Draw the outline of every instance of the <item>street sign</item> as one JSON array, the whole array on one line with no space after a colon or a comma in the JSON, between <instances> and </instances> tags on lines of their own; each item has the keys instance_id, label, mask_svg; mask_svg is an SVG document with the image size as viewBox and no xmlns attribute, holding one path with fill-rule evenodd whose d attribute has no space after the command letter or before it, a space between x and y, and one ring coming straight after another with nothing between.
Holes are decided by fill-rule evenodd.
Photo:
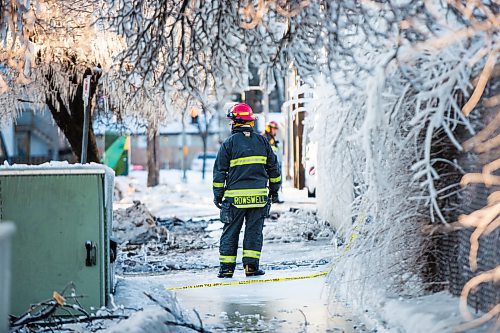
<instances>
[{"instance_id":1,"label":"street sign","mask_svg":"<svg viewBox=\"0 0 500 333\"><path fill-rule=\"evenodd\" d=\"M90 87L90 80L91 76L89 75L87 75L83 82L83 100L86 105L88 103Z\"/></svg>"}]
</instances>

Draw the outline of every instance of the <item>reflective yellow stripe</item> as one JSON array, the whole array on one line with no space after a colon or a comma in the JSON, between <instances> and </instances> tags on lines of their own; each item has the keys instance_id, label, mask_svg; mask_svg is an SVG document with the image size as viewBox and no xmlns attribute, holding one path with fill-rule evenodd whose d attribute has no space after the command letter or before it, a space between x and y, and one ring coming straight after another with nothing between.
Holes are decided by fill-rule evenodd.
<instances>
[{"instance_id":1,"label":"reflective yellow stripe","mask_svg":"<svg viewBox=\"0 0 500 333\"><path fill-rule=\"evenodd\" d=\"M220 188L224 187L224 183L214 182L213 183L213 187Z\"/></svg>"},{"instance_id":2,"label":"reflective yellow stripe","mask_svg":"<svg viewBox=\"0 0 500 333\"><path fill-rule=\"evenodd\" d=\"M220 263L236 263L236 256L228 256L220 255L219 258Z\"/></svg>"},{"instance_id":3,"label":"reflective yellow stripe","mask_svg":"<svg viewBox=\"0 0 500 333\"><path fill-rule=\"evenodd\" d=\"M279 176L275 178L270 178L269 181L273 183L279 183L281 180L281 176Z\"/></svg>"},{"instance_id":4,"label":"reflective yellow stripe","mask_svg":"<svg viewBox=\"0 0 500 333\"><path fill-rule=\"evenodd\" d=\"M243 257L253 258L258 259L260 259L261 252L260 251L248 250L243 250Z\"/></svg>"},{"instance_id":5,"label":"reflective yellow stripe","mask_svg":"<svg viewBox=\"0 0 500 333\"><path fill-rule=\"evenodd\" d=\"M254 196L263 195L267 195L268 193L267 187L262 189L244 189L230 190L226 190L224 194L225 197L248 196L251 196L256 195Z\"/></svg>"},{"instance_id":6,"label":"reflective yellow stripe","mask_svg":"<svg viewBox=\"0 0 500 333\"><path fill-rule=\"evenodd\" d=\"M266 206L267 203L262 203L264 204L240 204L242 205L235 204L233 205L237 208L261 208L265 206Z\"/></svg>"},{"instance_id":7,"label":"reflective yellow stripe","mask_svg":"<svg viewBox=\"0 0 500 333\"><path fill-rule=\"evenodd\" d=\"M267 157L265 156L247 156L249 157L244 157L231 160L230 163L230 167L252 164L266 164L267 162Z\"/></svg>"},{"instance_id":8,"label":"reflective yellow stripe","mask_svg":"<svg viewBox=\"0 0 500 333\"><path fill-rule=\"evenodd\" d=\"M277 152L278 151L278 147L274 146L272 146L272 148L273 152Z\"/></svg>"}]
</instances>

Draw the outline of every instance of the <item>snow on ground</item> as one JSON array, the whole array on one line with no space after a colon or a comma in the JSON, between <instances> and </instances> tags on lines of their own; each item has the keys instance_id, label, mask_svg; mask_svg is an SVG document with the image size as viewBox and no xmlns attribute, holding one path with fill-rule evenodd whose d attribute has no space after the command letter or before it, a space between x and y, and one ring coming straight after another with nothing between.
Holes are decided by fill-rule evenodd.
<instances>
[{"instance_id":1,"label":"snow on ground","mask_svg":"<svg viewBox=\"0 0 500 333\"><path fill-rule=\"evenodd\" d=\"M108 329L105 333L120 333L125 332L134 333L147 332L164 333L175 332L172 328L164 324L165 321L172 320L172 317L164 310L156 306L149 306L140 311L134 313L126 320L122 321Z\"/></svg>"},{"instance_id":2,"label":"snow on ground","mask_svg":"<svg viewBox=\"0 0 500 333\"><path fill-rule=\"evenodd\" d=\"M130 244L143 244L153 240L164 241L168 236L167 229L157 224L156 218L150 213L146 206L138 201L135 201L132 206L127 208L114 210L113 219L113 236L117 242L122 243L126 241Z\"/></svg>"},{"instance_id":3,"label":"snow on ground","mask_svg":"<svg viewBox=\"0 0 500 333\"><path fill-rule=\"evenodd\" d=\"M115 199L115 208L125 208L131 205L135 199L145 204L151 213L158 218L167 218L176 217L183 220L187 220L198 217L213 217L218 215L218 209L213 205L212 182L212 175L208 172L205 179L203 180L200 172L187 171L187 183L182 182L182 172L179 170L161 170L160 175L160 183L157 187L146 187L147 171L133 171L130 176L124 177L116 177L115 184L121 198Z\"/></svg>"},{"instance_id":4,"label":"snow on ground","mask_svg":"<svg viewBox=\"0 0 500 333\"><path fill-rule=\"evenodd\" d=\"M440 292L435 294L409 299L391 299L381 300L380 307L372 311L364 313L363 320L369 327L373 327L377 332L398 333L402 332L415 333L431 333L454 332L459 325L465 322L460 313L458 307L458 298L446 292ZM492 322L481 327L466 330L467 333L478 333L495 332L492 329Z\"/></svg>"},{"instance_id":5,"label":"snow on ground","mask_svg":"<svg viewBox=\"0 0 500 333\"><path fill-rule=\"evenodd\" d=\"M152 214L156 219L156 225L168 228L168 238L164 241L150 241L143 244L123 243L118 258L120 274L116 288L116 302L123 305L149 306L150 302L143 296L144 291L162 296L170 293L167 288L218 282L218 244L222 226L218 220L218 210L212 203L211 175L204 182L199 173L189 171L186 184L181 181L181 172L174 170L162 170L160 177L160 185L154 188L145 188L146 176L145 172L133 172L129 177L116 177L116 193L120 194L114 210L135 220L140 216L124 212L138 206L139 201L147 207L147 211L142 211L146 221ZM306 328L312 332L338 331L356 332L358 327L344 307L328 305L328 294L324 276L311 279L181 290L174 291L180 303L186 309L197 308L205 325L213 330L243 332L251 330L262 331L295 332L302 331ZM265 241L260 265L266 270L266 275L259 279L278 278L309 275L327 270L332 257L331 247L334 231L328 223L317 219L313 199L307 198L307 192L288 188L283 192L284 204L272 206L272 218L266 220L264 229ZM232 282L247 281L242 266L238 263L234 278L222 280ZM237 258L241 260L241 245Z\"/></svg>"},{"instance_id":6,"label":"snow on ground","mask_svg":"<svg viewBox=\"0 0 500 333\"><path fill-rule=\"evenodd\" d=\"M305 240L332 239L334 235L334 230L328 222L318 219L314 210L301 209L293 208L291 211L279 213L274 211L273 218L267 226L264 238L270 242L297 242Z\"/></svg>"},{"instance_id":7,"label":"snow on ground","mask_svg":"<svg viewBox=\"0 0 500 333\"><path fill-rule=\"evenodd\" d=\"M249 331L276 332L360 332L416 333L453 332L454 327L463 322L458 310L458 299L446 293L442 293L411 299L381 299L377 309L352 309L328 297L329 291L324 276L310 279L177 290L173 292L184 312L193 322L197 322L197 316L190 309L196 309L207 328L216 331L244 332ZM167 288L222 282L216 276L218 268L218 244L222 225L218 220L218 209L212 204L211 174L203 181L199 172L188 172L187 183L182 182L180 170L161 170L160 185L154 188L146 188L146 172L133 172L129 177L116 177L116 190L119 194L119 200L115 204L115 212L136 207L139 201L145 205L146 210L141 210L144 219L155 217L155 227L168 229L167 238L139 244L123 243L118 258L120 265L116 294L116 303L136 307L148 307L153 304L142 294L146 292L169 300L172 294ZM335 231L327 221L323 221L316 216L315 200L307 197L307 192L295 190L288 183L283 192L284 204L273 205L271 218L266 220L264 231L264 245L261 264L267 273L261 279L308 275L328 270L333 261L335 238ZM247 280L239 263L234 277L223 282L238 282ZM148 314L140 315L140 320L158 315L157 309ZM487 327L470 331L476 333L487 332ZM135 219L140 218L141 214L128 214ZM237 258L241 261L241 245Z\"/></svg>"}]
</instances>

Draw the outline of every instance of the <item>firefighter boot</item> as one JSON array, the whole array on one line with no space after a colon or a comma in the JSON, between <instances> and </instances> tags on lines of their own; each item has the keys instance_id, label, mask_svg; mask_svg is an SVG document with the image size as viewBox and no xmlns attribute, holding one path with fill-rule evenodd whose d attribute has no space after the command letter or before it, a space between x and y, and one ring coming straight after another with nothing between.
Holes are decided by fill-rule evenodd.
<instances>
[{"instance_id":1,"label":"firefighter boot","mask_svg":"<svg viewBox=\"0 0 500 333\"><path fill-rule=\"evenodd\" d=\"M250 265L248 264L246 265L245 266L245 273L247 277L264 275L265 273L265 272L254 265Z\"/></svg>"},{"instance_id":2,"label":"firefighter boot","mask_svg":"<svg viewBox=\"0 0 500 333\"><path fill-rule=\"evenodd\" d=\"M218 275L218 278L232 278L233 276L235 267L232 265L225 264L221 264L220 267Z\"/></svg>"}]
</instances>

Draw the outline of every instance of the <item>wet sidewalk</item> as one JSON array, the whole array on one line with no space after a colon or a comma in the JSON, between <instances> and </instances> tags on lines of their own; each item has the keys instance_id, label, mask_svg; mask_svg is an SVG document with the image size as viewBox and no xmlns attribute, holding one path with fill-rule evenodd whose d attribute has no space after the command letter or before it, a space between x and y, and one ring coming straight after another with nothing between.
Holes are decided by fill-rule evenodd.
<instances>
[{"instance_id":1,"label":"wet sidewalk","mask_svg":"<svg viewBox=\"0 0 500 333\"><path fill-rule=\"evenodd\" d=\"M196 308L206 325L221 329L225 327L228 331L243 332L356 332L355 326L346 309L335 305L328 305L328 290L325 286L325 276L308 279L291 281L285 281L243 285L181 290L175 292L180 303L186 309ZM286 273L296 276L303 272L294 271ZM282 277L284 272L280 272Z\"/></svg>"},{"instance_id":2,"label":"wet sidewalk","mask_svg":"<svg viewBox=\"0 0 500 333\"><path fill-rule=\"evenodd\" d=\"M327 242L317 242L266 244L266 273L263 277L246 278L240 263L232 279L218 279L215 264L217 253L216 249L201 251L197 254L205 260L214 260L213 268L172 271L161 275L126 276L119 278L116 293L116 303L128 306L138 305L138 299L144 299L143 291L159 296L173 292L182 308L187 311L194 309L199 313L205 327L213 331L246 332L363 332L350 315L350 310L329 300L329 292L325 276L287 281L282 279L315 275L328 270L330 249ZM167 288L216 284L220 283L233 284L214 287L210 286L171 291ZM239 282L269 280L281 280L261 283L239 284ZM294 258L293 264L282 260L285 254ZM197 322L196 316L191 312L192 322Z\"/></svg>"}]
</instances>

